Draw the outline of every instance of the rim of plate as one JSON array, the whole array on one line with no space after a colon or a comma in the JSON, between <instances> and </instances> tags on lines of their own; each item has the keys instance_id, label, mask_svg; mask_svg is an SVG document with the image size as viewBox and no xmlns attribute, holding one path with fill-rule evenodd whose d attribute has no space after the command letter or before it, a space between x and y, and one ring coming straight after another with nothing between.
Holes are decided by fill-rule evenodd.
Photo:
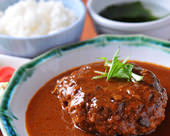
<instances>
[{"instance_id":1,"label":"rim of plate","mask_svg":"<svg viewBox=\"0 0 170 136\"><path fill-rule=\"evenodd\" d=\"M18 135L13 126L11 122L11 116L8 115L12 114L9 109L11 99L15 91L15 87L19 84L22 78L22 77L27 70L28 69L32 68L41 63L50 59L51 57L56 56L60 56L61 52L66 52L76 48L84 47L85 46L89 46L89 44L96 43L96 42L109 41L115 40L122 41L136 41L140 40L146 42L148 42L156 45L151 46L153 47L162 49L170 54L170 42L161 40L155 38L142 35L127 35L129 36L121 35L102 35L95 38L80 42L73 44L68 45L64 47L59 48L55 48L37 57L36 58L20 67L14 74L11 79L4 95L2 98L2 100L0 106L0 127L2 131L2 133L8 136L18 136Z\"/></svg>"}]
</instances>

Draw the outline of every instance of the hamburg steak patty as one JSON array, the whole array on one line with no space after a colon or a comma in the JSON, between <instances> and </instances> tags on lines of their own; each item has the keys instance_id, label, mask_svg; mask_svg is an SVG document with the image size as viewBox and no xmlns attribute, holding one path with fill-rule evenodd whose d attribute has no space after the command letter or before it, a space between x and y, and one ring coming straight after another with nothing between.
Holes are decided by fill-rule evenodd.
<instances>
[{"instance_id":1,"label":"hamburg steak patty","mask_svg":"<svg viewBox=\"0 0 170 136\"><path fill-rule=\"evenodd\" d=\"M70 115L72 119L74 125L85 131L100 135L111 136L122 135L126 136L133 135L137 135L148 134L154 131L159 124L164 120L165 116L165 110L167 102L167 97L166 90L160 86L159 81L153 73L149 71L138 66L134 66L133 72L144 76L143 81L138 82L134 83L125 79L111 79L108 81L104 78L93 80L92 81L92 77L96 75L93 70L104 71L104 63L93 63L86 65L82 66L77 70L73 71L69 76L66 76L57 81L56 89L53 92L59 99L62 105L63 109L67 111Z\"/></svg>"}]
</instances>

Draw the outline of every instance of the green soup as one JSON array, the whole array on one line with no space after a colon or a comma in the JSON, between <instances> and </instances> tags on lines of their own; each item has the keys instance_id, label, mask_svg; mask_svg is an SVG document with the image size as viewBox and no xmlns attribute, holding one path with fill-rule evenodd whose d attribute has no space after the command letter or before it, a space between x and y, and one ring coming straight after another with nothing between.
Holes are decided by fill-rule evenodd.
<instances>
[{"instance_id":1,"label":"green soup","mask_svg":"<svg viewBox=\"0 0 170 136\"><path fill-rule=\"evenodd\" d=\"M158 19L162 17L158 17L152 14L152 13L149 9L145 8L143 4L142 3L138 1L139 2L125 3L117 5L111 5L105 8L100 12L98 13L102 16L108 19L124 22L142 22L153 21ZM152 6L154 7L156 6L154 5ZM157 9L160 10L162 9ZM151 6L153 5L149 5ZM161 8L160 6L159 8Z\"/></svg>"}]
</instances>

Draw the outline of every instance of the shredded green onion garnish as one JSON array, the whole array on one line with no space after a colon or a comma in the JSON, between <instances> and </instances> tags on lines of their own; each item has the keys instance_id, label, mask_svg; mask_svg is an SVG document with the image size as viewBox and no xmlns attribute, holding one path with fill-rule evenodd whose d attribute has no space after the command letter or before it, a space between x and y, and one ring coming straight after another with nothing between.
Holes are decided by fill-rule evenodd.
<instances>
[{"instance_id":1,"label":"shredded green onion garnish","mask_svg":"<svg viewBox=\"0 0 170 136\"><path fill-rule=\"evenodd\" d=\"M143 80L143 76L136 74L132 72L134 66L132 64L126 63L129 57L127 57L122 63L119 59L119 56L118 55L120 51L120 46L119 48L114 55L112 59L112 61L110 61L105 57L100 57L99 59L105 60L105 64L106 68L104 72L98 71L93 71L98 74L99 74L99 76L95 76L91 79L98 79L106 77L106 81L107 81L111 78L115 78L126 79L129 81L131 80L133 82L137 82ZM109 67L109 71L108 69Z\"/></svg>"}]
</instances>

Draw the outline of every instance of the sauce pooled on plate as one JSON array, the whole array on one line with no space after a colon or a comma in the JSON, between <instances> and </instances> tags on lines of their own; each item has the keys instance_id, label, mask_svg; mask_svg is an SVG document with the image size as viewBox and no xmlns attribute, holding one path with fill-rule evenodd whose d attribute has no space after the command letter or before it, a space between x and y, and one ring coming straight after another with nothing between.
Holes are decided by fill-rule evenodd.
<instances>
[{"instance_id":1,"label":"sauce pooled on plate","mask_svg":"<svg viewBox=\"0 0 170 136\"><path fill-rule=\"evenodd\" d=\"M29 104L28 107L26 114L26 123L27 131L30 136L61 136L59 135L68 136L92 136L92 134L87 133L74 127L72 123L71 124L72 121L69 114L63 110L62 111L61 105L58 99L55 98L51 93L51 91L55 88L57 80L62 78L62 77L70 75L71 73L80 68L76 68L67 71L59 75L48 82L41 88L39 90L32 99ZM156 74L157 78L159 79L162 86L166 88L168 95L170 95L170 87L169 83L170 79L170 69L160 66L153 64L142 62L135 62L135 64L152 71L152 72ZM163 122L154 133L147 135L150 136L161 136L159 135L167 136L170 132L169 127L170 127L168 122L170 121L170 112L169 108L170 104L168 102L168 106L166 112L166 117L164 121ZM94 65L96 64L95 62Z\"/></svg>"}]
</instances>

